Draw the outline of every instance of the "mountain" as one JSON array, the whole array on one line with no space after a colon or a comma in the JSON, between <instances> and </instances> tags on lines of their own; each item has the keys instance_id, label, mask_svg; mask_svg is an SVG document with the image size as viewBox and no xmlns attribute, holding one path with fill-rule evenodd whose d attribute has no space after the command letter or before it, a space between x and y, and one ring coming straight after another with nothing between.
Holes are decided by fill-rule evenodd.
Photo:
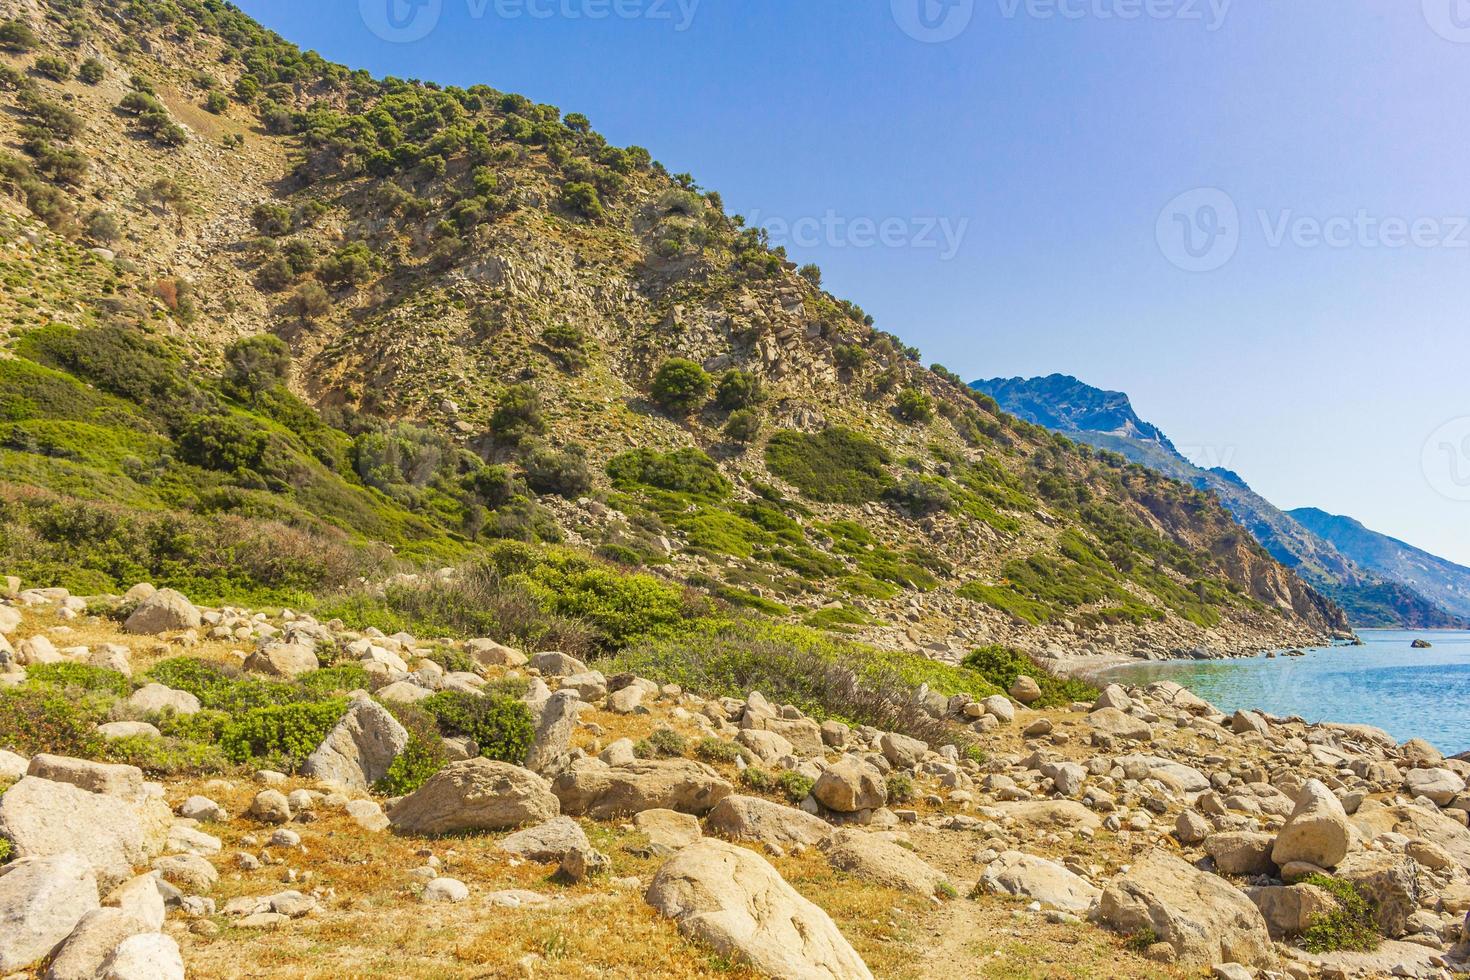
<instances>
[{"instance_id":1,"label":"mountain","mask_svg":"<svg viewBox=\"0 0 1470 980\"><path fill-rule=\"evenodd\" d=\"M1470 618L1470 569L1433 555L1399 540L1371 530L1352 518L1332 515L1315 508L1303 508L1290 511L1290 516L1302 525L1332 544L1342 553L1358 564L1392 580L1405 583L1457 616Z\"/></svg>"},{"instance_id":2,"label":"mountain","mask_svg":"<svg viewBox=\"0 0 1470 980\"><path fill-rule=\"evenodd\" d=\"M1409 576L1393 571L1391 561L1382 567L1357 560L1335 544L1335 540L1283 511L1253 491L1240 475L1222 467L1202 469L1185 458L1159 429L1139 418L1126 394L1100 390L1069 376L1055 375L1043 378L978 380L971 387L994 398L1002 409L1098 448L1118 454L1135 463L1213 494L1275 559L1292 568L1343 608L1354 625L1359 627L1458 628L1466 625L1464 608L1453 605Z\"/></svg>"},{"instance_id":3,"label":"mountain","mask_svg":"<svg viewBox=\"0 0 1470 980\"><path fill-rule=\"evenodd\" d=\"M853 634L883 646L952 655L994 641L1036 650L1090 644L1143 653L1250 649L1317 640L1346 627L1342 612L1245 536L1208 495L1072 445L1007 414L822 286L819 268L799 267L689 175L669 171L646 148L611 146L584 116L482 85L463 88L368 75L300 50L230 5L203 0L27 0L0 53L0 313L0 560L14 574L95 594L147 577L207 601L247 595L282 605L386 575L481 559L507 540L675 583L726 607Z\"/></svg>"}]
</instances>

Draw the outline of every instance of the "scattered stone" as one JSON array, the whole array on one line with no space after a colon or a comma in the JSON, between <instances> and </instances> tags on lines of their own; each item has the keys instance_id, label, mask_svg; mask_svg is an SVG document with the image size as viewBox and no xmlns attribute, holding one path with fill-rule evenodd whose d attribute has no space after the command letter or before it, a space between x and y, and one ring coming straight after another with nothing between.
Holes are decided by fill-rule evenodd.
<instances>
[{"instance_id":1,"label":"scattered stone","mask_svg":"<svg viewBox=\"0 0 1470 980\"><path fill-rule=\"evenodd\" d=\"M823 806L840 813L852 813L882 807L887 801L886 781L878 770L855 756L844 757L823 772L813 787L813 795Z\"/></svg>"},{"instance_id":2,"label":"scattered stone","mask_svg":"<svg viewBox=\"0 0 1470 980\"><path fill-rule=\"evenodd\" d=\"M1240 831L1233 831L1212 834L1204 840L1204 849L1214 860L1220 874L1241 876L1270 875L1275 871L1272 855L1273 837L1269 834Z\"/></svg>"},{"instance_id":3,"label":"scattered stone","mask_svg":"<svg viewBox=\"0 0 1470 980\"><path fill-rule=\"evenodd\" d=\"M576 691L559 691L552 695L542 708L533 744L528 753L525 764L532 771L544 773L560 766L567 757L571 735L576 728L577 716L584 705Z\"/></svg>"},{"instance_id":4,"label":"scattered stone","mask_svg":"<svg viewBox=\"0 0 1470 980\"><path fill-rule=\"evenodd\" d=\"M291 821L292 811L286 796L277 790L267 789L255 795L247 815L260 822L268 824L283 824Z\"/></svg>"},{"instance_id":5,"label":"scattered stone","mask_svg":"<svg viewBox=\"0 0 1470 980\"><path fill-rule=\"evenodd\" d=\"M705 820L709 831L728 840L757 843L784 851L800 847L819 846L833 834L833 828L821 819L801 810L756 797L733 795L721 801Z\"/></svg>"},{"instance_id":6,"label":"scattered stone","mask_svg":"<svg viewBox=\"0 0 1470 980\"><path fill-rule=\"evenodd\" d=\"M469 896L469 889L464 883L452 878L436 878L426 885L421 899L426 903L458 903L466 901Z\"/></svg>"},{"instance_id":7,"label":"scattered stone","mask_svg":"<svg viewBox=\"0 0 1470 980\"><path fill-rule=\"evenodd\" d=\"M573 849L591 847L583 828L571 817L558 817L552 820L514 833L498 842L496 846L500 851L540 863L559 863L563 855Z\"/></svg>"},{"instance_id":8,"label":"scattered stone","mask_svg":"<svg viewBox=\"0 0 1470 980\"><path fill-rule=\"evenodd\" d=\"M101 973L102 965L124 940L136 935L158 931L119 908L98 908L87 913L57 951L45 975L46 980L92 980Z\"/></svg>"},{"instance_id":9,"label":"scattered stone","mask_svg":"<svg viewBox=\"0 0 1470 980\"><path fill-rule=\"evenodd\" d=\"M171 589L161 589L142 601L124 623L124 630L130 634L152 635L198 628L202 625L201 613L183 595Z\"/></svg>"},{"instance_id":10,"label":"scattered stone","mask_svg":"<svg viewBox=\"0 0 1470 980\"><path fill-rule=\"evenodd\" d=\"M185 980L185 971L181 953L175 940L160 933L146 933L128 938L117 947L104 965L100 974L101 980Z\"/></svg>"},{"instance_id":11,"label":"scattered stone","mask_svg":"<svg viewBox=\"0 0 1470 980\"><path fill-rule=\"evenodd\" d=\"M1012 684L1008 692L1012 698L1024 705L1029 705L1040 699L1042 693L1040 687L1034 679L1025 675L1019 675Z\"/></svg>"},{"instance_id":12,"label":"scattered stone","mask_svg":"<svg viewBox=\"0 0 1470 980\"><path fill-rule=\"evenodd\" d=\"M993 894L1002 894L1038 901L1044 905L1076 913L1083 913L1102 895L1100 890L1060 864L1016 851L1005 851L987 866L979 881L980 890Z\"/></svg>"},{"instance_id":13,"label":"scattered stone","mask_svg":"<svg viewBox=\"0 0 1470 980\"><path fill-rule=\"evenodd\" d=\"M545 677L567 677L587 672L588 668L583 662L563 653L554 651L538 653L530 658L529 665Z\"/></svg>"},{"instance_id":14,"label":"scattered stone","mask_svg":"<svg viewBox=\"0 0 1470 980\"><path fill-rule=\"evenodd\" d=\"M250 656L244 663L245 670L269 676L291 679L316 671L320 667L314 648L302 644L268 643Z\"/></svg>"},{"instance_id":15,"label":"scattered stone","mask_svg":"<svg viewBox=\"0 0 1470 980\"><path fill-rule=\"evenodd\" d=\"M574 884L582 882L588 878L606 875L611 871L611 858L590 847L575 847L563 854L559 867L559 874L567 881Z\"/></svg>"},{"instance_id":16,"label":"scattered stone","mask_svg":"<svg viewBox=\"0 0 1470 980\"><path fill-rule=\"evenodd\" d=\"M345 810L351 819L362 829L372 833L381 832L389 828L390 822L379 804L374 801L365 799L350 800L345 806Z\"/></svg>"},{"instance_id":17,"label":"scattered stone","mask_svg":"<svg viewBox=\"0 0 1470 980\"><path fill-rule=\"evenodd\" d=\"M926 896L935 895L947 882L945 876L913 853L881 835L850 829L835 831L821 846L833 866L885 887Z\"/></svg>"}]
</instances>

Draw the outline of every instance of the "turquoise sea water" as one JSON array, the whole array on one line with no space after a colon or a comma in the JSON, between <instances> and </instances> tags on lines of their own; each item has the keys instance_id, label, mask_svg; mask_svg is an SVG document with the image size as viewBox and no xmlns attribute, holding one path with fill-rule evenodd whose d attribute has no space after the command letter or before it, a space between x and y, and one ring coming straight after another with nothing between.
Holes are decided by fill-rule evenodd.
<instances>
[{"instance_id":1,"label":"turquoise sea water","mask_svg":"<svg viewBox=\"0 0 1470 980\"><path fill-rule=\"evenodd\" d=\"M1180 683L1227 712L1250 707L1279 715L1298 715L1312 722L1363 723L1383 728L1401 741L1416 737L1424 738L1449 755L1470 750L1470 632L1412 632L1407 631L1358 631L1366 646L1308 649L1306 657L1219 661L1189 661L1127 665L1104 673L1102 679L1131 685L1166 679ZM1433 643L1433 649L1415 651L1410 644L1418 637Z\"/></svg>"}]
</instances>

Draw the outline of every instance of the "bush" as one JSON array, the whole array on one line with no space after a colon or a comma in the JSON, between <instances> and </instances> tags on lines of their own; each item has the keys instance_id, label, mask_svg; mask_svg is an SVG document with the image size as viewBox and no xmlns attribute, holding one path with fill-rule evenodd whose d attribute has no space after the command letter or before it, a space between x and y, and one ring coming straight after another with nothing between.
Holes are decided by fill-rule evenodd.
<instances>
[{"instance_id":1,"label":"bush","mask_svg":"<svg viewBox=\"0 0 1470 980\"><path fill-rule=\"evenodd\" d=\"M608 462L607 473L617 488L627 490L648 487L699 497L722 499L728 497L732 490L731 484L721 473L712 459L698 449L687 448L665 453L644 449L620 455Z\"/></svg>"},{"instance_id":2,"label":"bush","mask_svg":"<svg viewBox=\"0 0 1470 980\"><path fill-rule=\"evenodd\" d=\"M323 316L331 310L333 305L331 297L319 283L307 282L298 287L287 304L287 309L303 321L314 320Z\"/></svg>"},{"instance_id":3,"label":"bush","mask_svg":"<svg viewBox=\"0 0 1470 980\"><path fill-rule=\"evenodd\" d=\"M409 734L409 740L403 752L395 758L384 777L373 787L375 791L390 796L402 796L414 792L448 763L449 759L435 717L418 706L385 702L384 706L401 723Z\"/></svg>"},{"instance_id":4,"label":"bush","mask_svg":"<svg viewBox=\"0 0 1470 980\"><path fill-rule=\"evenodd\" d=\"M583 455L578 451L540 448L529 454L524 463L527 484L539 494L554 494L573 500L587 493L593 484L591 471Z\"/></svg>"},{"instance_id":5,"label":"bush","mask_svg":"<svg viewBox=\"0 0 1470 980\"><path fill-rule=\"evenodd\" d=\"M751 754L739 744L716 737L704 737L695 746L694 753L697 758L706 762L715 763L734 764L738 759L745 758L748 762Z\"/></svg>"},{"instance_id":6,"label":"bush","mask_svg":"<svg viewBox=\"0 0 1470 980\"><path fill-rule=\"evenodd\" d=\"M915 477L910 477L888 491L884 496L885 501L915 517L926 516L950 510L954 507L954 500L949 491L940 483Z\"/></svg>"},{"instance_id":7,"label":"bush","mask_svg":"<svg viewBox=\"0 0 1470 980\"><path fill-rule=\"evenodd\" d=\"M292 231L292 210L285 205L271 202L257 204L252 213L252 223L261 234L272 237L281 237Z\"/></svg>"},{"instance_id":8,"label":"bush","mask_svg":"<svg viewBox=\"0 0 1470 980\"><path fill-rule=\"evenodd\" d=\"M758 413L751 409L740 409L731 413L723 429L723 433L730 441L744 445L754 442L759 436L763 423Z\"/></svg>"},{"instance_id":9,"label":"bush","mask_svg":"<svg viewBox=\"0 0 1470 980\"><path fill-rule=\"evenodd\" d=\"M257 335L236 341L228 346L224 353L225 367L222 379L227 389L249 401L268 390L285 385L289 381L292 361L290 351L285 342L272 335Z\"/></svg>"},{"instance_id":10,"label":"bush","mask_svg":"<svg viewBox=\"0 0 1470 980\"><path fill-rule=\"evenodd\" d=\"M0 865L7 863L12 859L12 846L9 840L0 837Z\"/></svg>"},{"instance_id":11,"label":"bush","mask_svg":"<svg viewBox=\"0 0 1470 980\"><path fill-rule=\"evenodd\" d=\"M635 743L634 751L636 756L643 759L676 758L683 757L688 750L687 740L672 728L658 728L646 738Z\"/></svg>"},{"instance_id":12,"label":"bush","mask_svg":"<svg viewBox=\"0 0 1470 980\"><path fill-rule=\"evenodd\" d=\"M506 445L520 445L545 434L547 427L542 411L540 396L535 387L529 384L519 384L508 388L502 396L490 421L490 434L499 442Z\"/></svg>"},{"instance_id":13,"label":"bush","mask_svg":"<svg viewBox=\"0 0 1470 980\"><path fill-rule=\"evenodd\" d=\"M86 755L95 737L95 727L107 719L108 709L113 699L107 696L30 684L0 692L0 730L4 735L7 748L28 756L42 752L78 757Z\"/></svg>"},{"instance_id":14,"label":"bush","mask_svg":"<svg viewBox=\"0 0 1470 980\"><path fill-rule=\"evenodd\" d=\"M715 401L719 408L729 411L749 408L763 401L763 387L760 380L756 375L736 369L729 369L722 375L716 388Z\"/></svg>"},{"instance_id":15,"label":"bush","mask_svg":"<svg viewBox=\"0 0 1470 980\"><path fill-rule=\"evenodd\" d=\"M17 52L21 52L30 50L39 44L39 38L29 24L18 19L11 19L0 22L0 49Z\"/></svg>"},{"instance_id":16,"label":"bush","mask_svg":"<svg viewBox=\"0 0 1470 980\"><path fill-rule=\"evenodd\" d=\"M77 663L57 663L44 665L33 665L27 669L27 681L34 684L45 685L63 689L73 688L81 691L104 693L120 698L127 696L133 688L129 679L120 673L110 670Z\"/></svg>"},{"instance_id":17,"label":"bush","mask_svg":"<svg viewBox=\"0 0 1470 980\"><path fill-rule=\"evenodd\" d=\"M364 243L356 242L344 247L325 260L319 268L318 273L325 282L334 286L362 285L372 280L377 274L381 262L376 254Z\"/></svg>"},{"instance_id":18,"label":"bush","mask_svg":"<svg viewBox=\"0 0 1470 980\"><path fill-rule=\"evenodd\" d=\"M70 63L61 57L47 55L36 58L32 68L39 74L56 82L63 82L71 78L72 68Z\"/></svg>"},{"instance_id":19,"label":"bush","mask_svg":"<svg viewBox=\"0 0 1470 980\"><path fill-rule=\"evenodd\" d=\"M591 220L601 219L605 213L597 188L590 183L582 182L570 182L563 188L562 203L569 210L578 216Z\"/></svg>"},{"instance_id":20,"label":"bush","mask_svg":"<svg viewBox=\"0 0 1470 980\"><path fill-rule=\"evenodd\" d=\"M917 389L910 388L900 393L896 402L896 411L900 419L911 424L921 424L931 422L934 417L934 400L927 394Z\"/></svg>"},{"instance_id":21,"label":"bush","mask_svg":"<svg viewBox=\"0 0 1470 980\"><path fill-rule=\"evenodd\" d=\"M217 115L222 114L228 109L229 103L229 99L223 92L210 92L206 98L204 107L209 112Z\"/></svg>"},{"instance_id":22,"label":"bush","mask_svg":"<svg viewBox=\"0 0 1470 980\"><path fill-rule=\"evenodd\" d=\"M88 217L86 225L86 232L89 237L98 242L105 244L110 244L116 241L121 237L123 232L121 224L116 216L106 211L99 210L94 212Z\"/></svg>"},{"instance_id":23,"label":"bush","mask_svg":"<svg viewBox=\"0 0 1470 980\"><path fill-rule=\"evenodd\" d=\"M237 715L253 709L290 704L314 699L305 690L289 684L258 680L245 676L238 671L208 662L185 657L163 661L150 668L146 678L169 687L195 695L203 709Z\"/></svg>"},{"instance_id":24,"label":"bush","mask_svg":"<svg viewBox=\"0 0 1470 980\"><path fill-rule=\"evenodd\" d=\"M1050 708L1063 707L1077 701L1094 701L1100 693L1097 689L1080 680L1059 678L1042 669L1023 653L997 644L972 651L963 662L963 666L974 671L1003 691L1008 691L1018 677L1024 675L1036 681L1042 692L1041 697L1029 706L1035 708Z\"/></svg>"},{"instance_id":25,"label":"bush","mask_svg":"<svg viewBox=\"0 0 1470 980\"><path fill-rule=\"evenodd\" d=\"M766 449L767 464L771 472L792 483L811 499L828 503L860 504L879 499L893 482L886 469L891 457L880 445L864 436L845 428L835 427L814 435L791 431L780 432L771 438Z\"/></svg>"},{"instance_id":26,"label":"bush","mask_svg":"<svg viewBox=\"0 0 1470 980\"><path fill-rule=\"evenodd\" d=\"M655 402L671 413L689 415L702 406L708 397L712 384L710 376L698 363L682 358L671 358L663 363L655 374L652 385L652 395Z\"/></svg>"},{"instance_id":27,"label":"bush","mask_svg":"<svg viewBox=\"0 0 1470 980\"><path fill-rule=\"evenodd\" d=\"M901 773L894 773L888 777L886 784L887 788L888 800L890 804L900 804L912 802L917 795L913 780L908 776Z\"/></svg>"},{"instance_id":28,"label":"bush","mask_svg":"<svg viewBox=\"0 0 1470 980\"><path fill-rule=\"evenodd\" d=\"M1313 919L1301 936L1301 945L1307 952L1320 954L1337 951L1370 952L1380 947L1383 938L1378 931L1376 921L1377 906L1371 897L1354 884L1345 880L1320 874L1306 877L1302 883L1321 888L1330 893L1338 902L1338 908Z\"/></svg>"},{"instance_id":29,"label":"bush","mask_svg":"<svg viewBox=\"0 0 1470 980\"><path fill-rule=\"evenodd\" d=\"M101 82L105 76L105 69L102 63L95 58L88 58L83 62L78 71L79 80L90 85L95 85Z\"/></svg>"},{"instance_id":30,"label":"bush","mask_svg":"<svg viewBox=\"0 0 1470 980\"><path fill-rule=\"evenodd\" d=\"M425 700L418 705L437 720L440 727L446 734L468 737L478 743L481 757L519 765L524 761L535 737L535 724L529 707L517 698L497 694L484 695L445 690Z\"/></svg>"},{"instance_id":31,"label":"bush","mask_svg":"<svg viewBox=\"0 0 1470 980\"><path fill-rule=\"evenodd\" d=\"M340 721L351 704L345 698L314 703L302 702L254 709L228 724L221 736L220 748L231 761L242 764L257 760L268 760L279 763L289 771L294 769L319 746L326 736Z\"/></svg>"}]
</instances>

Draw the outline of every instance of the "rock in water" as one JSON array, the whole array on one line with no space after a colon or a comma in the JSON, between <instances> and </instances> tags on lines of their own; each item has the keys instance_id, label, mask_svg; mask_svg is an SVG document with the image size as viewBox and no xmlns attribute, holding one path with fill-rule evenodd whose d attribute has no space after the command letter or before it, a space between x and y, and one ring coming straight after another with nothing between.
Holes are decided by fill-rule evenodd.
<instances>
[{"instance_id":1,"label":"rock in water","mask_svg":"<svg viewBox=\"0 0 1470 980\"><path fill-rule=\"evenodd\" d=\"M53 856L18 861L0 880L0 970L7 974L24 968L46 956L71 933L82 918L99 907L97 882L89 861L78 854L64 853Z\"/></svg>"},{"instance_id":2,"label":"rock in water","mask_svg":"<svg viewBox=\"0 0 1470 980\"><path fill-rule=\"evenodd\" d=\"M749 850L708 838L686 847L658 871L645 896L650 905L676 922L681 931L726 955L738 957L773 977L836 980L871 980L872 974L826 913L795 891L770 864Z\"/></svg>"},{"instance_id":3,"label":"rock in water","mask_svg":"<svg viewBox=\"0 0 1470 980\"><path fill-rule=\"evenodd\" d=\"M201 627L202 619L200 612L181 594L171 589L163 589L156 592L143 601L126 620L124 629L127 633L152 635Z\"/></svg>"},{"instance_id":4,"label":"rock in water","mask_svg":"<svg viewBox=\"0 0 1470 980\"><path fill-rule=\"evenodd\" d=\"M1278 866L1297 861L1305 862L1329 869L1335 867L1347 854L1351 839L1351 829L1345 810L1335 795L1320 780L1308 780L1300 791L1296 806L1277 838L1272 849L1272 859Z\"/></svg>"},{"instance_id":5,"label":"rock in water","mask_svg":"<svg viewBox=\"0 0 1470 980\"><path fill-rule=\"evenodd\" d=\"M1130 937L1150 931L1172 947L1181 961L1205 966L1223 962L1268 965L1272 956L1271 940L1263 916L1247 896L1216 876L1201 871L1181 860L1157 849L1136 862L1127 874L1116 879L1103 891L1099 908L1099 921Z\"/></svg>"},{"instance_id":6,"label":"rock in water","mask_svg":"<svg viewBox=\"0 0 1470 980\"><path fill-rule=\"evenodd\" d=\"M355 790L366 790L386 776L394 761L407 747L409 734L387 709L372 700L363 699L354 702L342 719L306 761L302 770L304 775Z\"/></svg>"},{"instance_id":7,"label":"rock in water","mask_svg":"<svg viewBox=\"0 0 1470 980\"><path fill-rule=\"evenodd\" d=\"M398 803L388 814L394 828L405 833L424 835L439 835L467 831L493 831L513 829L526 824L547 821L559 815L559 804L545 780L527 769L481 758L451 763L430 779L418 790Z\"/></svg>"}]
</instances>

